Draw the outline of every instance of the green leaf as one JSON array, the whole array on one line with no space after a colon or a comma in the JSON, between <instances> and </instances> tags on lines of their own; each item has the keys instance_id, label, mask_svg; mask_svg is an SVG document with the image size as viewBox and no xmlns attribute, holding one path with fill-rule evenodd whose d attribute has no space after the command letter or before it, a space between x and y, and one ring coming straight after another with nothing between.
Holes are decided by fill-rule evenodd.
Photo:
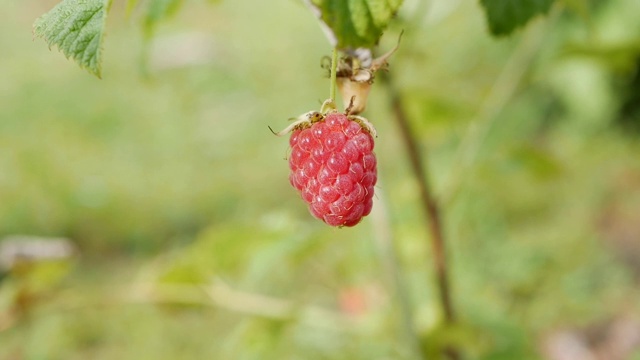
<instances>
[{"instance_id":1,"label":"green leaf","mask_svg":"<svg viewBox=\"0 0 640 360\"><path fill-rule=\"evenodd\" d=\"M147 10L144 19L144 29L147 36L150 36L158 22L167 18L171 16L177 12L183 3L183 0L149 0Z\"/></svg>"},{"instance_id":2,"label":"green leaf","mask_svg":"<svg viewBox=\"0 0 640 360\"><path fill-rule=\"evenodd\" d=\"M131 15L131 14L138 4L138 0L129 0L127 1L126 12L127 16Z\"/></svg>"},{"instance_id":3,"label":"green leaf","mask_svg":"<svg viewBox=\"0 0 640 360\"><path fill-rule=\"evenodd\" d=\"M34 34L42 38L51 46L55 45L68 58L72 58L82 67L98 77L101 77L102 48L107 14L112 0L63 0L51 10L36 20L34 24Z\"/></svg>"},{"instance_id":4,"label":"green leaf","mask_svg":"<svg viewBox=\"0 0 640 360\"><path fill-rule=\"evenodd\" d=\"M365 47L370 48L376 45L390 21L394 16L401 4L403 0L313 0L312 3L320 10L321 18L333 32L339 48L352 48Z\"/></svg>"},{"instance_id":5,"label":"green leaf","mask_svg":"<svg viewBox=\"0 0 640 360\"><path fill-rule=\"evenodd\" d=\"M546 14L555 0L481 0L487 16L490 31L493 35L500 36L509 34L519 27L523 26L531 19L537 15L542 14Z\"/></svg>"}]
</instances>

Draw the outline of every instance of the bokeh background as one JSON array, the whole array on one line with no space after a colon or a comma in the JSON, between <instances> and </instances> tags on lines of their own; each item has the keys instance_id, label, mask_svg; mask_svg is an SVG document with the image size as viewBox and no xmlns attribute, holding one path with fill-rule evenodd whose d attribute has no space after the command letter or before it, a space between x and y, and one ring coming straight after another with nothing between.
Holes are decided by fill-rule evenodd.
<instances>
[{"instance_id":1,"label":"bokeh background","mask_svg":"<svg viewBox=\"0 0 640 360\"><path fill-rule=\"evenodd\" d=\"M374 213L353 229L333 229L312 218L288 182L287 139L273 136L267 127L284 128L289 118L316 108L328 95L329 81L319 63L331 50L315 18L300 1L191 1L146 37L141 25L144 3L128 16L123 1L114 1L108 22L102 80L88 74L31 34L31 24L56 1L0 1L4 15L0 25L0 314L0 359L414 359L418 349L436 359L442 346L457 346L470 359L640 359L640 96L640 3L636 0L566 1L509 38L492 38L489 33L478 1L407 0L380 44L381 52L394 46L401 30L405 31L400 50L391 58L389 67L428 165L430 180L441 204L457 325L443 326L425 217L396 122L389 108L389 91L381 82L374 86L365 116L376 126L379 179ZM15 258L16 247L43 259L34 261Z\"/></svg>"}]
</instances>

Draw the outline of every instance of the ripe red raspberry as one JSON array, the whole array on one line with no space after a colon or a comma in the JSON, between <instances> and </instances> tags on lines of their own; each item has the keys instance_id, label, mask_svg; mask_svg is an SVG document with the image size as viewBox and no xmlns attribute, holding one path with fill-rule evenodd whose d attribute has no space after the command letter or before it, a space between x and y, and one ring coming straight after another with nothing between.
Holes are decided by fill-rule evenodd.
<instances>
[{"instance_id":1,"label":"ripe red raspberry","mask_svg":"<svg viewBox=\"0 0 640 360\"><path fill-rule=\"evenodd\" d=\"M305 202L309 204L309 210L317 218L332 226L353 226L360 222L362 218L370 213L373 204L374 186L377 181L377 161L373 152L374 142L370 132L357 122L352 120L342 113L331 112L318 121L294 130L290 138L291 154L289 161L291 172L289 178L290 182L300 193Z\"/></svg>"}]
</instances>

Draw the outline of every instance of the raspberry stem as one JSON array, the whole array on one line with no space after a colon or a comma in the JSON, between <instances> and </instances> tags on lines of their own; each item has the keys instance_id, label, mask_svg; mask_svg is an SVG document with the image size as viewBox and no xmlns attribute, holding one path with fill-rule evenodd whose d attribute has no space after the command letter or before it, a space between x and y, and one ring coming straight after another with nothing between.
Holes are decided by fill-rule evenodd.
<instances>
[{"instance_id":1,"label":"raspberry stem","mask_svg":"<svg viewBox=\"0 0 640 360\"><path fill-rule=\"evenodd\" d=\"M435 195L428 176L428 168L424 166L425 161L424 152L420 150L417 138L410 127L408 115L405 109L402 97L394 84L393 77L389 72L380 78L389 91L389 102L402 137L413 173L417 181L419 196L426 215L426 223L431 236L430 240L433 253L436 279L439 291L440 303L444 316L444 324L449 327L454 326L456 322L453 300L449 278L449 269L445 249L444 225L442 219L441 205ZM460 351L454 343L443 350L449 360L457 360L461 359Z\"/></svg>"},{"instance_id":2,"label":"raspberry stem","mask_svg":"<svg viewBox=\"0 0 640 360\"><path fill-rule=\"evenodd\" d=\"M338 54L338 50L335 46L332 53L330 81L330 99L335 103L336 94L337 70Z\"/></svg>"}]
</instances>

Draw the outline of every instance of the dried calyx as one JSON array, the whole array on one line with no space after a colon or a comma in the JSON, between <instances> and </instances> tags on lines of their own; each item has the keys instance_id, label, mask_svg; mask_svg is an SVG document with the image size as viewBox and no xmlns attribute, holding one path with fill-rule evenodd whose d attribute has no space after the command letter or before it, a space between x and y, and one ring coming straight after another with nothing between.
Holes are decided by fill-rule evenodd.
<instances>
[{"instance_id":1,"label":"dried calyx","mask_svg":"<svg viewBox=\"0 0 640 360\"><path fill-rule=\"evenodd\" d=\"M303 130L309 128L314 124L325 120L328 115L338 113L335 103L332 99L326 99L322 105L320 111L310 111L295 118L291 118L294 122L284 129L276 133L271 127L268 127L273 134L278 136L282 136L296 130ZM347 118L347 119L355 122L361 126L363 130L370 134L373 138L377 137L376 131L372 124L365 118L354 114L353 109L355 105L355 96L349 100L349 104L345 110L344 114Z\"/></svg>"},{"instance_id":2,"label":"dried calyx","mask_svg":"<svg viewBox=\"0 0 640 360\"><path fill-rule=\"evenodd\" d=\"M387 61L399 47L400 41L402 35L401 33L398 42L394 48L379 57L374 59L370 49L362 48L345 51L345 56L339 60L337 68L337 85L343 99L343 104L348 104L354 99L349 113L355 115L363 112L366 106L369 93L377 71L386 69L388 65ZM328 58L323 59L323 68L330 69L331 60Z\"/></svg>"}]
</instances>

